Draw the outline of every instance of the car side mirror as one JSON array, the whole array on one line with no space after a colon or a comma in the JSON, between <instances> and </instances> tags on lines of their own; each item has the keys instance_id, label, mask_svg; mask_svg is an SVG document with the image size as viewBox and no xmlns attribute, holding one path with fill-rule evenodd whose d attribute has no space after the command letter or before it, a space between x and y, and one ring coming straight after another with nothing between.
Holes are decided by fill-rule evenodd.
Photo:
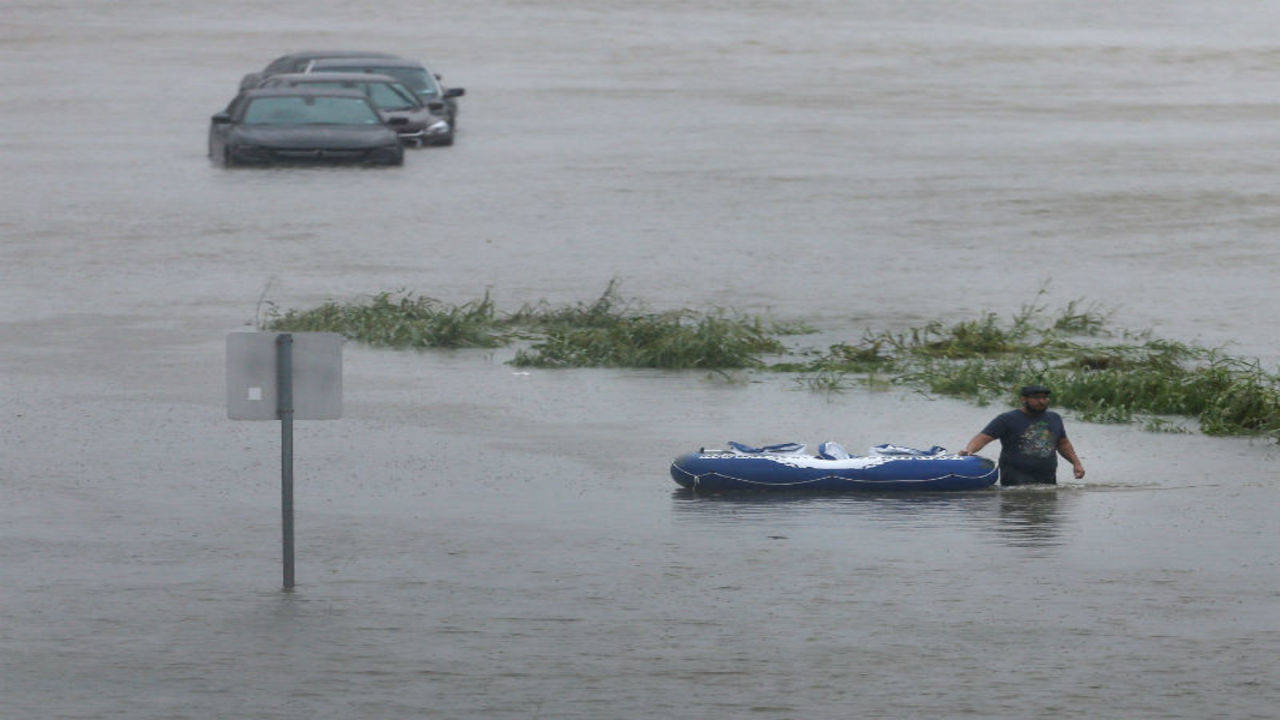
<instances>
[{"instance_id":1,"label":"car side mirror","mask_svg":"<svg viewBox=\"0 0 1280 720\"><path fill-rule=\"evenodd\" d=\"M221 112L212 116L211 120L213 124L229 124L232 122L229 114L225 112Z\"/></svg>"},{"instance_id":2,"label":"car side mirror","mask_svg":"<svg viewBox=\"0 0 1280 720\"><path fill-rule=\"evenodd\" d=\"M439 101L432 101L427 103L427 109L431 112L437 114L444 112L446 107L444 103Z\"/></svg>"},{"instance_id":3,"label":"car side mirror","mask_svg":"<svg viewBox=\"0 0 1280 720\"><path fill-rule=\"evenodd\" d=\"M444 93L443 98L452 98L459 97L465 95L465 88L448 88Z\"/></svg>"}]
</instances>

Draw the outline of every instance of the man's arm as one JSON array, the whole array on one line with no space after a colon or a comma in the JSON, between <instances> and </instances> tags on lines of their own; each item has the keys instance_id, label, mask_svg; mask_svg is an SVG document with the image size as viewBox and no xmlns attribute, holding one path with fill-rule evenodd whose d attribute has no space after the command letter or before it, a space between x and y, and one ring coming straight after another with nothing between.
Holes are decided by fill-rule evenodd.
<instances>
[{"instance_id":1,"label":"man's arm","mask_svg":"<svg viewBox=\"0 0 1280 720\"><path fill-rule=\"evenodd\" d=\"M983 433L977 433L967 444L963 449L958 452L960 456L971 455L976 453L988 444L997 439L990 435Z\"/></svg>"},{"instance_id":2,"label":"man's arm","mask_svg":"<svg viewBox=\"0 0 1280 720\"><path fill-rule=\"evenodd\" d=\"M1076 453L1072 444L1068 438L1064 436L1058 442L1057 449L1060 455L1061 455L1072 464L1075 479L1083 478L1085 474L1085 470Z\"/></svg>"}]
</instances>

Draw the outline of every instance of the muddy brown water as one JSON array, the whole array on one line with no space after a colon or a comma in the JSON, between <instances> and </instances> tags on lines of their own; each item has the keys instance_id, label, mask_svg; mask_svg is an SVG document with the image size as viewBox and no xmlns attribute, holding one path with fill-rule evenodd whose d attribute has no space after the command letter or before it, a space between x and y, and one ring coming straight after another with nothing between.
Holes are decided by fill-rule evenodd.
<instances>
[{"instance_id":1,"label":"muddy brown water","mask_svg":"<svg viewBox=\"0 0 1280 720\"><path fill-rule=\"evenodd\" d=\"M616 370L520 371L505 364L512 351L397 352L346 345L344 419L297 424L298 589L279 591L278 431L273 423L230 423L223 407L224 335L250 326L264 305L290 309L399 287L458 303L492 290L499 306L590 301L616 277L624 294L658 308L718 306L814 323L832 338L1082 298L1114 309L1114 324L1278 362L1277 281L1276 3L1095 6L1061 2L639 2L315 3L299 8L247 0L229 3L10 2L0 29L2 242L0 246L0 717L143 718L1122 717L1275 717L1280 636L1276 446L1263 442L1066 421L1090 473L1056 488L925 496L702 498L680 492L666 474L676 453L729 440L960 445L996 411L896 390L816 394L778 376ZM411 151L403 169L294 168L224 171L203 157L208 117L230 99L240 76L288 49L368 46L423 58L466 93L455 147Z\"/></svg>"}]
</instances>

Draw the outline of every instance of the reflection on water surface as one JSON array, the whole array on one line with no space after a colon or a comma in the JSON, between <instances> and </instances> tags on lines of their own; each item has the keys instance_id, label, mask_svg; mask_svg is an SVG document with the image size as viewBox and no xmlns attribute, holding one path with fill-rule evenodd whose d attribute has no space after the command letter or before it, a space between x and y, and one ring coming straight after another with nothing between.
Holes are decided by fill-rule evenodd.
<instances>
[{"instance_id":1,"label":"reflection on water surface","mask_svg":"<svg viewBox=\"0 0 1280 720\"><path fill-rule=\"evenodd\" d=\"M772 526L817 527L834 522L863 520L893 527L905 526L922 530L976 525L1010 546L1044 547L1061 544L1061 529L1072 502L1070 489L1055 487L995 489L966 493L853 493L831 494L799 493L739 493L708 495L681 488L671 493L675 518L703 523L732 524L765 522Z\"/></svg>"},{"instance_id":2,"label":"reflection on water surface","mask_svg":"<svg viewBox=\"0 0 1280 720\"><path fill-rule=\"evenodd\" d=\"M1060 528L1067 502L1061 497L1058 487L1044 488L1021 488L1001 490L998 508L998 522L995 526L996 531L1008 544L1016 546L1039 546L1056 545L1060 543Z\"/></svg>"}]
</instances>

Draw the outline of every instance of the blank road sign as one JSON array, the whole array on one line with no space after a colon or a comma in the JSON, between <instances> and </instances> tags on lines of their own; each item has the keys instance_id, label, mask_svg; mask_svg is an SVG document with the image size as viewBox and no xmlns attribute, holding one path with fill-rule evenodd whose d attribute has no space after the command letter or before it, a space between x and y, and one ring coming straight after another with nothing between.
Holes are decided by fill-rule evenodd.
<instances>
[{"instance_id":1,"label":"blank road sign","mask_svg":"<svg viewBox=\"0 0 1280 720\"><path fill-rule=\"evenodd\" d=\"M228 418L235 420L278 420L278 404L277 339L283 333L263 332L237 332L227 335L226 380ZM342 371L341 348L344 337L333 333L301 332L287 334L292 337L291 355L294 420L338 419L341 415L342 397Z\"/></svg>"}]
</instances>

